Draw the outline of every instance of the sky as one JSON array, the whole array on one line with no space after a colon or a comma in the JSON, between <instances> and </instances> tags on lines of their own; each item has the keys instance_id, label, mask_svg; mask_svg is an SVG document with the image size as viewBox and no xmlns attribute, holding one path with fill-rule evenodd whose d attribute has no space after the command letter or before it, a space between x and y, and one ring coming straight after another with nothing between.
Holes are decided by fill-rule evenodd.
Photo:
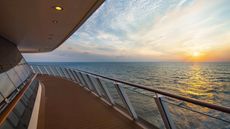
<instances>
[{"instance_id":1,"label":"sky","mask_svg":"<svg viewBox=\"0 0 230 129\"><path fill-rule=\"evenodd\" d=\"M70 62L112 62L141 61L152 62L167 61L171 62L184 61L211 62L226 61L230 61L230 0L106 0L100 8L67 40L60 46L52 52L35 54L23 54L26 60L33 62L41 61Z\"/></svg>"}]
</instances>

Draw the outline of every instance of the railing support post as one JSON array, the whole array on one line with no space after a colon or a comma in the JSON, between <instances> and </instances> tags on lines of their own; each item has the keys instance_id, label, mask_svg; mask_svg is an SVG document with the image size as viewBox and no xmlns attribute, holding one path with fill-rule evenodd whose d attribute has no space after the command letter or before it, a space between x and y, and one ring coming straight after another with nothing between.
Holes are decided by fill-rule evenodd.
<instances>
[{"instance_id":1,"label":"railing support post","mask_svg":"<svg viewBox=\"0 0 230 129\"><path fill-rule=\"evenodd\" d=\"M42 75L43 73L40 68L40 66L37 66L38 70Z\"/></svg>"},{"instance_id":2,"label":"railing support post","mask_svg":"<svg viewBox=\"0 0 230 129\"><path fill-rule=\"evenodd\" d=\"M168 110L168 106L162 102L162 99L164 99L164 96L156 94L156 96L154 98L157 105L158 109L160 113L165 126L167 129L176 129L176 128L172 119L171 120L170 112Z\"/></svg>"},{"instance_id":3,"label":"railing support post","mask_svg":"<svg viewBox=\"0 0 230 129\"><path fill-rule=\"evenodd\" d=\"M60 67L60 69L64 75L64 76L67 80L68 78L65 71L64 71L62 67Z\"/></svg>"},{"instance_id":4,"label":"railing support post","mask_svg":"<svg viewBox=\"0 0 230 129\"><path fill-rule=\"evenodd\" d=\"M59 71L57 67L55 67L56 70L60 78L61 76L62 78L62 76Z\"/></svg>"},{"instance_id":5,"label":"railing support post","mask_svg":"<svg viewBox=\"0 0 230 129\"><path fill-rule=\"evenodd\" d=\"M68 68L64 68L64 70L66 74L68 79L71 80L72 80L72 79L67 69Z\"/></svg>"},{"instance_id":6,"label":"railing support post","mask_svg":"<svg viewBox=\"0 0 230 129\"><path fill-rule=\"evenodd\" d=\"M79 78L77 74L73 69L72 72L77 82L80 83L80 82Z\"/></svg>"},{"instance_id":7,"label":"railing support post","mask_svg":"<svg viewBox=\"0 0 230 129\"><path fill-rule=\"evenodd\" d=\"M70 72L74 79L74 81L78 83L78 80L72 69L70 69Z\"/></svg>"},{"instance_id":8,"label":"railing support post","mask_svg":"<svg viewBox=\"0 0 230 129\"><path fill-rule=\"evenodd\" d=\"M113 99L106 86L102 85L102 84L99 78L96 78L96 79L98 83L98 84L101 88L105 94L105 96L109 102L113 105L115 104Z\"/></svg>"},{"instance_id":9,"label":"railing support post","mask_svg":"<svg viewBox=\"0 0 230 129\"><path fill-rule=\"evenodd\" d=\"M55 74L52 68L53 67L55 66L50 67L52 66L49 66L50 72L51 70L51 76L53 74L54 77L55 75Z\"/></svg>"},{"instance_id":10,"label":"railing support post","mask_svg":"<svg viewBox=\"0 0 230 129\"><path fill-rule=\"evenodd\" d=\"M68 68L65 68L65 70L68 75L70 80L74 81L74 80Z\"/></svg>"},{"instance_id":11,"label":"railing support post","mask_svg":"<svg viewBox=\"0 0 230 129\"><path fill-rule=\"evenodd\" d=\"M73 71L78 79L80 84L83 86L83 84L81 80L76 71Z\"/></svg>"},{"instance_id":12,"label":"railing support post","mask_svg":"<svg viewBox=\"0 0 230 129\"><path fill-rule=\"evenodd\" d=\"M33 73L36 73L32 65L30 65L30 69L31 68Z\"/></svg>"},{"instance_id":13,"label":"railing support post","mask_svg":"<svg viewBox=\"0 0 230 129\"><path fill-rule=\"evenodd\" d=\"M64 78L65 78L65 74L62 69L61 67L58 67L59 72L61 73L61 77Z\"/></svg>"},{"instance_id":14,"label":"railing support post","mask_svg":"<svg viewBox=\"0 0 230 129\"><path fill-rule=\"evenodd\" d=\"M101 93L100 92L94 84L91 79L89 75L88 74L86 75L91 85L95 91L100 97L101 95Z\"/></svg>"},{"instance_id":15,"label":"railing support post","mask_svg":"<svg viewBox=\"0 0 230 129\"><path fill-rule=\"evenodd\" d=\"M83 85L84 85L90 90L91 90L89 86L88 87L87 83L84 78L81 72L79 72L80 75L84 83Z\"/></svg>"},{"instance_id":16,"label":"railing support post","mask_svg":"<svg viewBox=\"0 0 230 129\"><path fill-rule=\"evenodd\" d=\"M114 83L114 85L118 92L122 100L129 112L133 119L137 119L137 115L128 97L123 87L120 86L116 83Z\"/></svg>"},{"instance_id":17,"label":"railing support post","mask_svg":"<svg viewBox=\"0 0 230 129\"><path fill-rule=\"evenodd\" d=\"M50 75L49 71L47 70L46 66L43 66L43 67L48 75Z\"/></svg>"},{"instance_id":18,"label":"railing support post","mask_svg":"<svg viewBox=\"0 0 230 129\"><path fill-rule=\"evenodd\" d=\"M73 69L69 69L69 71L71 75L73 78L74 82L78 82L77 79L74 74L72 70Z\"/></svg>"}]
</instances>

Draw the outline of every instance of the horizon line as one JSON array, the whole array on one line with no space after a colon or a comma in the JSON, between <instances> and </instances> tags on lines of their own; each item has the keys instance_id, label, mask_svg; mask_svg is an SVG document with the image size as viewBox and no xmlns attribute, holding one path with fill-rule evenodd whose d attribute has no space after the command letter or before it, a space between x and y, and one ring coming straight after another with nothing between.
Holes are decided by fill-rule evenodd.
<instances>
[{"instance_id":1,"label":"horizon line","mask_svg":"<svg viewBox=\"0 0 230 129\"><path fill-rule=\"evenodd\" d=\"M125 62L130 63L230 63L230 61L51 61L53 62L49 61L28 61L28 63L127 63Z\"/></svg>"}]
</instances>

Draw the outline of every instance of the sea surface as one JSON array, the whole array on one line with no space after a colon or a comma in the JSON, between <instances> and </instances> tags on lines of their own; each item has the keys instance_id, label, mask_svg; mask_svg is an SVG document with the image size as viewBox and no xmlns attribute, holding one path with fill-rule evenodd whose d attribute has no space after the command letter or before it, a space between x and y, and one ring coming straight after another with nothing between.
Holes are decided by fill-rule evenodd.
<instances>
[{"instance_id":1,"label":"sea surface","mask_svg":"<svg viewBox=\"0 0 230 129\"><path fill-rule=\"evenodd\" d=\"M38 64L49 64L61 66L65 66L82 70L87 71L106 76L138 84L145 85L150 87L168 92L187 97L196 99L210 103L219 105L224 106L230 107L230 63L226 62L204 63L199 63L165 62L85 62L77 63L73 62L63 63L43 63L35 63ZM194 115L194 112L190 113L189 114L187 110L183 109L174 110L173 104L169 105L169 109L172 113L172 117L179 117L173 121L177 124L182 124L176 127L179 128L213 128L211 127L221 128L225 129L230 128L230 124L214 118L210 119L209 117L199 114ZM197 109L203 113L208 113L214 116L214 117L223 118L230 121L229 114L224 114L211 110L204 108L197 108L197 106L187 103L180 103L174 101L174 103L193 109ZM138 108L142 108L139 103L147 103L143 105L152 106L148 104L149 99L142 95L139 97L130 91L129 93L131 97L131 99L135 99L134 104ZM145 108L137 112L147 118L149 113L148 113ZM152 121L151 116L147 119L151 123L158 123L162 120L156 121ZM184 117L178 118L182 115L192 118L186 121ZM207 122L203 125L197 124L201 120ZM158 127L163 128L160 124ZM191 123L190 121L194 121Z\"/></svg>"}]
</instances>

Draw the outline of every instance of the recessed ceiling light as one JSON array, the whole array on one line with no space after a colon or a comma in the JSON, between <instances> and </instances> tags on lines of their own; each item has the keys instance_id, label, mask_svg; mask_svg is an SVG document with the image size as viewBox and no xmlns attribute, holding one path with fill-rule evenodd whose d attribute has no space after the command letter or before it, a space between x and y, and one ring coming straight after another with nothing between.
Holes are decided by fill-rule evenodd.
<instances>
[{"instance_id":1,"label":"recessed ceiling light","mask_svg":"<svg viewBox=\"0 0 230 129\"><path fill-rule=\"evenodd\" d=\"M53 20L51 21L55 24L59 22L57 20Z\"/></svg>"},{"instance_id":2,"label":"recessed ceiling light","mask_svg":"<svg viewBox=\"0 0 230 129\"><path fill-rule=\"evenodd\" d=\"M63 9L63 8L59 6L55 6L55 9L58 11L62 11Z\"/></svg>"}]
</instances>

